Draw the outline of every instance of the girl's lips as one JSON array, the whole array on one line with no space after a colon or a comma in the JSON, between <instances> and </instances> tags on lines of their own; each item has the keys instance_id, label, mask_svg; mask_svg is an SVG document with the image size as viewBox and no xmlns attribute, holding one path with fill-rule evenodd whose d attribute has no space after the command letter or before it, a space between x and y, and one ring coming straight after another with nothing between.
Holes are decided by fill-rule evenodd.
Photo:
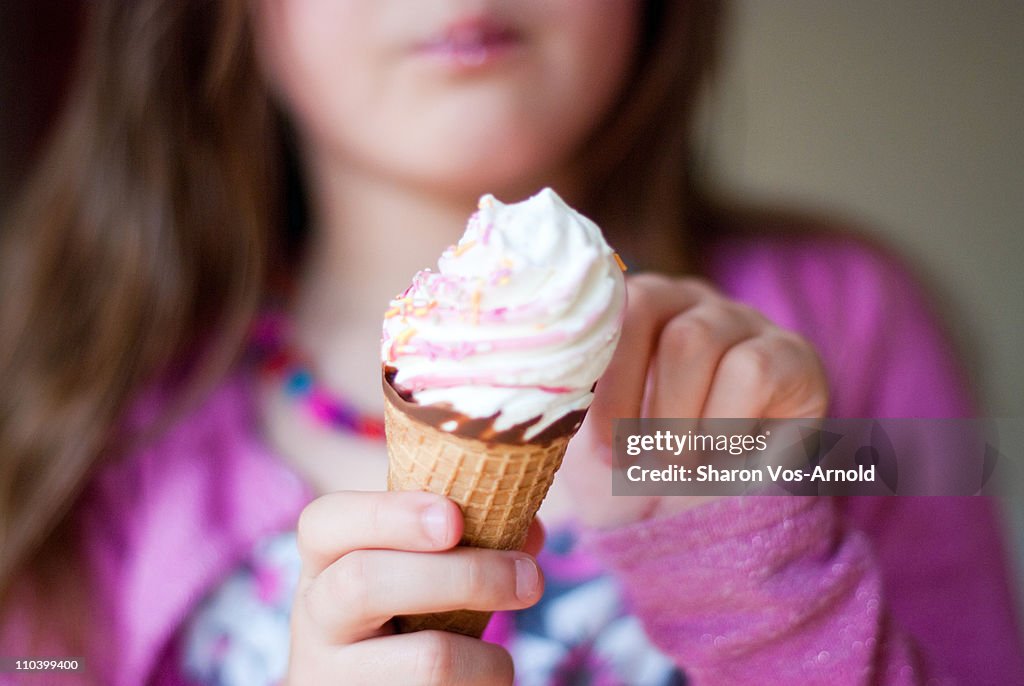
<instances>
[{"instance_id":1,"label":"girl's lips","mask_svg":"<svg viewBox=\"0 0 1024 686\"><path fill-rule=\"evenodd\" d=\"M452 22L437 34L414 46L414 54L451 68L462 69L475 69L491 65L518 49L523 43L521 34L509 26L486 17L471 17Z\"/></svg>"}]
</instances>

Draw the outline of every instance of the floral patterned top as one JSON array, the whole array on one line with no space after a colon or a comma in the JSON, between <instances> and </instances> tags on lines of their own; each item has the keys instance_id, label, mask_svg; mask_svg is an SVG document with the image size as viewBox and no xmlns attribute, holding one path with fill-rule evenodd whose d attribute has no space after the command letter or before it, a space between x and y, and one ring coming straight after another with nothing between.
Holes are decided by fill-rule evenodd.
<instances>
[{"instance_id":1,"label":"floral patterned top","mask_svg":"<svg viewBox=\"0 0 1024 686\"><path fill-rule=\"evenodd\" d=\"M576 548L577 533L569 526L550 533L544 550L538 558L545 573L545 593L540 603L523 611L496 614L484 637L506 645L514 659L518 686L565 686L581 684L596 686L679 686L687 682L677 667L651 644L637 619L628 613L614 579ZM191 681L206 686L272 686L284 679L288 659L290 606L301 568L294 531L267 537L256 546L250 559L237 569L200 604L180 635L183 672Z\"/></svg>"}]
</instances>

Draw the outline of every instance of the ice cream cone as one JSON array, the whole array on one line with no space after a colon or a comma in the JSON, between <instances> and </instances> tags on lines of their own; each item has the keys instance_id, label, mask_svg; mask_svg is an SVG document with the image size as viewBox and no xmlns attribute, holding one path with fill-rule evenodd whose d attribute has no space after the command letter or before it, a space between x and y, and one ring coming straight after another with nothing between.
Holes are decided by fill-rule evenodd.
<instances>
[{"instance_id":1,"label":"ice cream cone","mask_svg":"<svg viewBox=\"0 0 1024 686\"><path fill-rule=\"evenodd\" d=\"M623 265L593 222L574 211L550 187L521 202L506 205L490 195L483 196L457 244L447 247L438 260L437 268L418 271L407 288L390 301L383 317L381 355L391 490L423 490L445 495L461 506L464 519L463 545L505 550L522 548L530 525L560 465L569 440L581 424L593 397L596 383L607 368L620 336L626 298ZM434 627L479 637L487 624L489 613L465 611L395 618L400 632Z\"/></svg>"},{"instance_id":2,"label":"ice cream cone","mask_svg":"<svg viewBox=\"0 0 1024 686\"><path fill-rule=\"evenodd\" d=\"M502 444L454 435L411 416L396 405L392 397L386 394L385 421L389 459L388 490L423 490L445 495L457 503L463 511L464 531L460 545L506 550L519 549L524 544L528 528L548 491L576 426L564 434L539 443ZM465 610L453 612L397 617L396 622L401 632L429 629L442 629L476 637L481 636L491 613Z\"/></svg>"}]
</instances>

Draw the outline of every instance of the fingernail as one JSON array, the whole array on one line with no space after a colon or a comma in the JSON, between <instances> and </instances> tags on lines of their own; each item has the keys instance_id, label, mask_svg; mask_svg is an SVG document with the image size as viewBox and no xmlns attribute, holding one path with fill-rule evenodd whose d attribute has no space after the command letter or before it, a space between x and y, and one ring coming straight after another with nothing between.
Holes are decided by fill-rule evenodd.
<instances>
[{"instance_id":1,"label":"fingernail","mask_svg":"<svg viewBox=\"0 0 1024 686\"><path fill-rule=\"evenodd\" d=\"M515 559L516 584L516 594L519 599L523 601L528 601L533 599L537 592L539 585L539 571L534 561L528 558L523 557Z\"/></svg>"},{"instance_id":2,"label":"fingernail","mask_svg":"<svg viewBox=\"0 0 1024 686\"><path fill-rule=\"evenodd\" d=\"M437 545L443 545L448 542L450 525L449 524L449 507L444 503L436 503L427 507L421 514L421 520L423 528L427 536Z\"/></svg>"}]
</instances>

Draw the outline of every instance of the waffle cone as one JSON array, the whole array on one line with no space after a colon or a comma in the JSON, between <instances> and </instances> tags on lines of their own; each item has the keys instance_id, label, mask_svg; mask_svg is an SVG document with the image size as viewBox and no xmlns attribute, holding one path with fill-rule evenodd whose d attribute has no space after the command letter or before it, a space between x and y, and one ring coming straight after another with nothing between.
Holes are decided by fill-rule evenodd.
<instances>
[{"instance_id":1,"label":"waffle cone","mask_svg":"<svg viewBox=\"0 0 1024 686\"><path fill-rule=\"evenodd\" d=\"M493 443L454 435L412 418L386 397L385 422L389 458L388 489L429 491L447 496L458 504L463 512L464 528L460 545L507 550L520 549L525 541L528 528L547 493L562 459L572 432L543 444L509 444ZM452 612L396 617L399 632L427 629L441 629L476 637L481 635L490 617L488 612L464 610Z\"/></svg>"}]
</instances>

